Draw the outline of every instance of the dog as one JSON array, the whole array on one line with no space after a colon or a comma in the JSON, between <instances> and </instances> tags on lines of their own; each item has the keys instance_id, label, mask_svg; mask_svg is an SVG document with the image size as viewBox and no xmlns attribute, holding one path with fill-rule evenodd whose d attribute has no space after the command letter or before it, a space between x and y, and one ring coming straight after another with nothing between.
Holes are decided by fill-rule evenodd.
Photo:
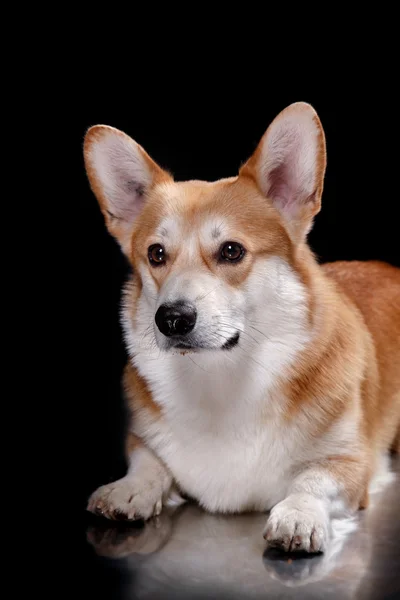
<instances>
[{"instance_id":1,"label":"dog","mask_svg":"<svg viewBox=\"0 0 400 600\"><path fill-rule=\"evenodd\" d=\"M96 125L87 130L83 146L86 174L109 230L132 265L133 274L124 287L121 318L129 360L122 380L131 419L126 439L127 473L122 479L96 489L89 499L87 509L110 519L146 520L160 513L163 506L191 499L211 513L270 512L263 533L268 545L286 551L324 552L330 539L332 518L351 515L368 505L368 488L391 450L400 451L400 269L380 261L339 261L320 266L306 240L320 207L326 168L326 138L320 119L312 105L300 102L288 106L272 121L252 156L240 168L237 176L212 182L196 181L175 182L171 174L159 166L141 146L123 132L108 126Z\"/></svg>"}]
</instances>

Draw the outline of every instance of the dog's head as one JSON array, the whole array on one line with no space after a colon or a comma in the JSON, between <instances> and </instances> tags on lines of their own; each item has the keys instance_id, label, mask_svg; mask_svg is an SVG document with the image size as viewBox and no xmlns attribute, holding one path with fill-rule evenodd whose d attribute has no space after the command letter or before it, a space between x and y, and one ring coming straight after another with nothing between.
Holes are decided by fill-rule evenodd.
<instances>
[{"instance_id":1,"label":"dog's head","mask_svg":"<svg viewBox=\"0 0 400 600\"><path fill-rule=\"evenodd\" d=\"M175 182L172 176L155 163L142 147L121 131L103 125L92 127L86 134L84 146L85 165L91 186L98 200L110 233L116 238L133 267L135 285L129 301L133 329L163 350L230 350L255 332L259 321L263 332L272 331L286 302L296 291L288 274L295 269L297 249L303 245L315 215L319 211L326 162L324 133L319 118L312 107L304 103L295 103L280 113L267 130L254 154L240 169L238 176L211 183L200 181Z\"/></svg>"}]
</instances>

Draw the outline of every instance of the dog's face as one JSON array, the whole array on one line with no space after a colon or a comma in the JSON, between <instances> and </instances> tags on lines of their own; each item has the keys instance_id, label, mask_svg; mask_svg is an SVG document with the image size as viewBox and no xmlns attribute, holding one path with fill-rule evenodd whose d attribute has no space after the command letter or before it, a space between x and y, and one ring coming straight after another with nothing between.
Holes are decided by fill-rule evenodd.
<instances>
[{"instance_id":1,"label":"dog's face","mask_svg":"<svg viewBox=\"0 0 400 600\"><path fill-rule=\"evenodd\" d=\"M109 127L99 126L90 129L85 138L85 159L88 176L110 230L131 262L135 273L134 285L127 297L129 304L127 313L132 321L132 327L142 341L166 351L197 352L212 350L227 352L239 344L248 342L261 322L263 330L273 331L288 294L293 293L289 273L296 269L296 250L304 241L314 215L319 211L325 165L325 148L323 131L317 116L309 105L298 103L283 111L268 129L255 153L235 177L211 183L199 181L177 183L150 158L141 147L123 133Z\"/></svg>"},{"instance_id":2,"label":"dog's face","mask_svg":"<svg viewBox=\"0 0 400 600\"><path fill-rule=\"evenodd\" d=\"M262 278L265 261L272 256L289 257L290 241L276 211L267 204L252 182L234 179L210 184L199 182L176 183L172 182L161 183L155 189L137 224L132 239L131 260L143 286L138 302L136 319L139 329L151 325L158 347L165 350L176 348L185 350L230 349L239 342L241 334L246 336L245 321L268 295L268 278ZM237 210L246 197L246 210Z\"/></svg>"}]
</instances>

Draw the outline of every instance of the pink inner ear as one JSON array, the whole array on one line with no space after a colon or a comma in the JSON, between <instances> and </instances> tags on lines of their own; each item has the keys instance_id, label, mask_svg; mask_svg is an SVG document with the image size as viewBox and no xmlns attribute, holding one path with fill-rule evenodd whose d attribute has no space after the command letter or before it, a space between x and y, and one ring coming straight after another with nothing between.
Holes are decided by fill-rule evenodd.
<instances>
[{"instance_id":1,"label":"pink inner ear","mask_svg":"<svg viewBox=\"0 0 400 600\"><path fill-rule=\"evenodd\" d=\"M301 205L310 201L315 197L316 170L318 151L318 136L319 132L312 118L308 115L301 115L295 114L285 118L272 125L266 136L260 160L260 171L261 185L267 197L275 204L276 208L292 216L299 210Z\"/></svg>"},{"instance_id":2,"label":"pink inner ear","mask_svg":"<svg viewBox=\"0 0 400 600\"><path fill-rule=\"evenodd\" d=\"M105 208L111 218L129 223L133 223L142 209L145 201L145 192L151 181L151 173L137 145L131 140L119 134L109 133L93 144L91 158L98 177L102 185L107 204Z\"/></svg>"},{"instance_id":3,"label":"pink inner ear","mask_svg":"<svg viewBox=\"0 0 400 600\"><path fill-rule=\"evenodd\" d=\"M277 206L277 208L285 210L285 212L291 212L301 198L304 187L305 181L309 176L305 162L307 150L297 125L289 123L287 127L279 127L270 141L267 147L267 195Z\"/></svg>"},{"instance_id":4,"label":"pink inner ear","mask_svg":"<svg viewBox=\"0 0 400 600\"><path fill-rule=\"evenodd\" d=\"M272 199L275 204L286 213L294 212L300 203L303 204L311 203L315 200L316 190L312 191L311 193L307 193L307 189L301 185L302 183L296 176L296 165L291 166L290 163L283 163L270 172L269 178L270 188L269 186L268 197Z\"/></svg>"},{"instance_id":5,"label":"pink inner ear","mask_svg":"<svg viewBox=\"0 0 400 600\"><path fill-rule=\"evenodd\" d=\"M283 163L274 169L273 169L269 175L269 183L268 196L283 209L290 210L292 206L294 206L296 202L296 198L295 179L290 167L287 163Z\"/></svg>"}]
</instances>

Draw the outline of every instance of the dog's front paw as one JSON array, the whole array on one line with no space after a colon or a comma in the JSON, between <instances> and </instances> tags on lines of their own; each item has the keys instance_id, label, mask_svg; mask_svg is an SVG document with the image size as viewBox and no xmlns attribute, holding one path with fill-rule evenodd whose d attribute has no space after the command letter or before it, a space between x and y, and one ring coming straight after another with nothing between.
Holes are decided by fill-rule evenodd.
<instances>
[{"instance_id":1,"label":"dog's front paw","mask_svg":"<svg viewBox=\"0 0 400 600\"><path fill-rule=\"evenodd\" d=\"M329 524L329 518L324 508L319 500L307 494L297 494L289 497L279 503L272 509L263 534L270 547L278 548L286 552L294 552L299 551L313 553L324 552L328 538Z\"/></svg>"},{"instance_id":2,"label":"dog's front paw","mask_svg":"<svg viewBox=\"0 0 400 600\"><path fill-rule=\"evenodd\" d=\"M92 512L110 519L117 520L135 520L142 519L146 520L155 515L160 514L162 507L162 487L161 482L139 480L128 476L109 484L102 486L95 491L89 499L87 509Z\"/></svg>"}]
</instances>

